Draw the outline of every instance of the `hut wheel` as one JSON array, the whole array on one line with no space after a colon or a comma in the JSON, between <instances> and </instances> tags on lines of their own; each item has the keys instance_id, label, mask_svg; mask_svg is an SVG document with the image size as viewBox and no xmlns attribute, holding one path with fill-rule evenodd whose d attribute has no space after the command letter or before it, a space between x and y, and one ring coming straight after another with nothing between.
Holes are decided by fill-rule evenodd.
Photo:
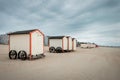
<instances>
[{"instance_id":1,"label":"hut wheel","mask_svg":"<svg viewBox=\"0 0 120 80\"><path fill-rule=\"evenodd\" d=\"M16 59L17 57L17 52L15 50L11 50L9 53L9 58L12 59Z\"/></svg>"},{"instance_id":2,"label":"hut wheel","mask_svg":"<svg viewBox=\"0 0 120 80\"><path fill-rule=\"evenodd\" d=\"M54 53L55 52L55 48L54 47L50 47L49 49L50 53Z\"/></svg>"},{"instance_id":3,"label":"hut wheel","mask_svg":"<svg viewBox=\"0 0 120 80\"><path fill-rule=\"evenodd\" d=\"M56 50L57 53L61 53L63 51L61 47L57 47Z\"/></svg>"},{"instance_id":4,"label":"hut wheel","mask_svg":"<svg viewBox=\"0 0 120 80\"><path fill-rule=\"evenodd\" d=\"M25 51L21 50L20 52L19 50L18 57L18 58L22 60L26 60L27 58L27 53Z\"/></svg>"}]
</instances>

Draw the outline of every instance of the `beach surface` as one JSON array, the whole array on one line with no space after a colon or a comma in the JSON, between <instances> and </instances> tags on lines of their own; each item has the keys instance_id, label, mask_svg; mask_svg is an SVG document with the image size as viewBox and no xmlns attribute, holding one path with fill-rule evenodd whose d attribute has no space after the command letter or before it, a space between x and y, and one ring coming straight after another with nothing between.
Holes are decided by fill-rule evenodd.
<instances>
[{"instance_id":1,"label":"beach surface","mask_svg":"<svg viewBox=\"0 0 120 80\"><path fill-rule=\"evenodd\" d=\"M79 47L78 47L76 51L72 52L62 53L49 53L48 51L48 47L45 47L45 53L46 57L41 59L31 60L33 61L27 60L23 61L18 59L16 60L10 60L8 56L8 51L9 53L8 46L9 45L0 45L0 80L120 80L120 48L115 48L101 47L89 49L83 49Z\"/></svg>"}]
</instances>

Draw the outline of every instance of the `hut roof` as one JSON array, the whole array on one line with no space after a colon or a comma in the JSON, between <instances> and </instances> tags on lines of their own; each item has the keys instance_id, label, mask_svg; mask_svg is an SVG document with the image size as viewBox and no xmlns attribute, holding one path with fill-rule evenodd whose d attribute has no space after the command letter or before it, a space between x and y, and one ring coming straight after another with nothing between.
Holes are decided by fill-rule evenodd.
<instances>
[{"instance_id":1,"label":"hut roof","mask_svg":"<svg viewBox=\"0 0 120 80\"><path fill-rule=\"evenodd\" d=\"M21 34L28 34L33 31L37 30L39 29L32 29L34 30L29 30L19 31L8 33L8 35L12 35Z\"/></svg>"},{"instance_id":2,"label":"hut roof","mask_svg":"<svg viewBox=\"0 0 120 80\"><path fill-rule=\"evenodd\" d=\"M61 39L66 36L49 36L49 39Z\"/></svg>"}]
</instances>

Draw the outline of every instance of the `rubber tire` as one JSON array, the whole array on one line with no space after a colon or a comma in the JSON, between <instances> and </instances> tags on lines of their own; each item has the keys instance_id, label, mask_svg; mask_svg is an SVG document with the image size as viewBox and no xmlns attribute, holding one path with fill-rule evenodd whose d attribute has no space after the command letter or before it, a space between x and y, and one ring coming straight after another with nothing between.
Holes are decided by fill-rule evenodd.
<instances>
[{"instance_id":1,"label":"rubber tire","mask_svg":"<svg viewBox=\"0 0 120 80\"><path fill-rule=\"evenodd\" d=\"M17 59L17 52L15 50L11 50L9 53L9 58L12 59ZM12 55L14 55L14 58L12 58Z\"/></svg>"},{"instance_id":2,"label":"rubber tire","mask_svg":"<svg viewBox=\"0 0 120 80\"><path fill-rule=\"evenodd\" d=\"M21 50L20 52L19 50L18 57L18 58L22 60L26 60L27 58L27 53L25 51Z\"/></svg>"},{"instance_id":3,"label":"rubber tire","mask_svg":"<svg viewBox=\"0 0 120 80\"><path fill-rule=\"evenodd\" d=\"M55 52L55 48L54 47L50 47L49 50L50 53L54 53Z\"/></svg>"},{"instance_id":4,"label":"rubber tire","mask_svg":"<svg viewBox=\"0 0 120 80\"><path fill-rule=\"evenodd\" d=\"M62 52L62 48L61 47L57 47L56 50L57 53L61 53Z\"/></svg>"}]
</instances>

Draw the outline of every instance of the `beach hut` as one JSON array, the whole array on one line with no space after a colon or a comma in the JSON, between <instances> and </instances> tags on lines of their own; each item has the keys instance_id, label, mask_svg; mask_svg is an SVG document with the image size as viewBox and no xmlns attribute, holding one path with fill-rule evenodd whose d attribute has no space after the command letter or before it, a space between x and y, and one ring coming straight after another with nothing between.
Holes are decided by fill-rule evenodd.
<instances>
[{"instance_id":1,"label":"beach hut","mask_svg":"<svg viewBox=\"0 0 120 80\"><path fill-rule=\"evenodd\" d=\"M49 43L48 41L49 45L49 49L50 53L59 52L63 52L67 50L67 37L65 36L49 36L49 41L48 39Z\"/></svg>"},{"instance_id":2,"label":"beach hut","mask_svg":"<svg viewBox=\"0 0 120 80\"><path fill-rule=\"evenodd\" d=\"M91 46L87 43L82 43L81 46L81 48L89 48Z\"/></svg>"},{"instance_id":3,"label":"beach hut","mask_svg":"<svg viewBox=\"0 0 120 80\"><path fill-rule=\"evenodd\" d=\"M96 44L94 43L82 43L81 46L81 48L96 48Z\"/></svg>"},{"instance_id":4,"label":"beach hut","mask_svg":"<svg viewBox=\"0 0 120 80\"><path fill-rule=\"evenodd\" d=\"M37 29L31 30L18 31L7 34L9 35L9 58L12 59L16 59L18 58L24 60L29 59L27 58L31 59L43 57L45 56L44 53L44 35L40 30Z\"/></svg>"},{"instance_id":5,"label":"beach hut","mask_svg":"<svg viewBox=\"0 0 120 80\"><path fill-rule=\"evenodd\" d=\"M67 37L67 51L72 51L72 37L68 36Z\"/></svg>"},{"instance_id":6,"label":"beach hut","mask_svg":"<svg viewBox=\"0 0 120 80\"><path fill-rule=\"evenodd\" d=\"M96 48L96 44L93 43L92 42L90 47L92 48Z\"/></svg>"},{"instance_id":7,"label":"beach hut","mask_svg":"<svg viewBox=\"0 0 120 80\"><path fill-rule=\"evenodd\" d=\"M76 49L76 48L77 44L76 46L77 40L74 38L72 38L72 50L75 51Z\"/></svg>"}]
</instances>

